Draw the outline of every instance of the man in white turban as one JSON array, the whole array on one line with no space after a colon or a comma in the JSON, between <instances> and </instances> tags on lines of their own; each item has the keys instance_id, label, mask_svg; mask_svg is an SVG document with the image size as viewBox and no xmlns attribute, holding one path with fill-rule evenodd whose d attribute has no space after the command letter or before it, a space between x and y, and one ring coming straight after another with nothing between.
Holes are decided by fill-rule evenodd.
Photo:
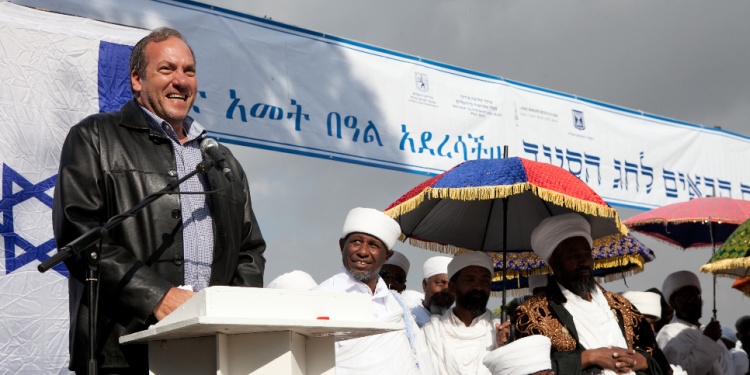
<instances>
[{"instance_id":1,"label":"man in white turban","mask_svg":"<svg viewBox=\"0 0 750 375\"><path fill-rule=\"evenodd\" d=\"M639 311L649 323L653 330L654 326L654 323L660 319L661 315L661 296L656 293L644 291L629 291L622 293L622 296L629 300Z\"/></svg>"},{"instance_id":2,"label":"man in white turban","mask_svg":"<svg viewBox=\"0 0 750 375\"><path fill-rule=\"evenodd\" d=\"M621 295L606 291L597 284L593 277L593 260L590 224L580 215L572 213L550 217L542 221L532 233L531 244L533 251L541 257L554 272L545 290L533 296L516 309L512 319L519 337L540 334L549 337L552 345L551 355L552 369L557 374L599 373L608 374L661 374L663 369L668 369L668 363L659 363L650 353L655 352L653 331L641 314Z\"/></svg>"},{"instance_id":3,"label":"man in white turban","mask_svg":"<svg viewBox=\"0 0 750 375\"><path fill-rule=\"evenodd\" d=\"M389 289L397 291L399 293L403 292L406 288L407 277L410 266L409 260L401 253L395 250L394 250L392 255L381 268L379 274L386 283Z\"/></svg>"},{"instance_id":4,"label":"man in white turban","mask_svg":"<svg viewBox=\"0 0 750 375\"><path fill-rule=\"evenodd\" d=\"M494 269L492 261L487 254L480 252L468 252L456 256L448 265L449 288L456 296L455 306L441 315L433 315L423 328L436 374L443 375L476 374L490 375L490 371L482 362L485 355L503 344L507 341L510 328L510 322L501 323L497 320L492 319L491 311L486 308L490 293L490 288Z\"/></svg>"},{"instance_id":5,"label":"man in white turban","mask_svg":"<svg viewBox=\"0 0 750 375\"><path fill-rule=\"evenodd\" d=\"M305 290L310 290L314 288L318 285L312 277L312 276L305 272L300 270L295 270L282 274L273 280L268 284L267 288L276 289Z\"/></svg>"},{"instance_id":6,"label":"man in white turban","mask_svg":"<svg viewBox=\"0 0 750 375\"><path fill-rule=\"evenodd\" d=\"M424 294L424 298L419 303L412 307L411 311L418 325L422 327L434 314L441 315L449 309L455 300L455 295L451 293L448 287L448 265L453 258L445 256L436 256L427 259L423 265L423 271L422 286Z\"/></svg>"},{"instance_id":7,"label":"man in white turban","mask_svg":"<svg viewBox=\"0 0 750 375\"><path fill-rule=\"evenodd\" d=\"M404 328L397 331L355 339L336 342L336 374L341 375L354 374L360 375L373 374L404 374L413 375L434 373L424 337L403 302L396 293L390 290L379 274L381 268L393 253L393 247L401 232L397 222L380 211L369 208L354 208L348 213L339 242L343 266L338 274L324 281L314 290L323 291L366 294L372 297L372 317L374 321L400 323Z\"/></svg>"},{"instance_id":8,"label":"man in white turban","mask_svg":"<svg viewBox=\"0 0 750 375\"><path fill-rule=\"evenodd\" d=\"M667 276L663 284L662 291L665 298L674 309L674 315L671 322L663 327L656 337L657 343L666 356L669 362L680 366L690 374L702 375L707 374L733 374L734 370L728 353L722 343L718 342L721 336L721 326L719 322L713 319L706 327L702 327L699 321L702 315L702 308L701 287L699 279L692 271L677 271Z\"/></svg>"},{"instance_id":9,"label":"man in white turban","mask_svg":"<svg viewBox=\"0 0 750 375\"><path fill-rule=\"evenodd\" d=\"M485 356L483 362L489 369L492 375L555 375L551 370L550 352L551 348L550 339L542 335L532 335L512 342L494 350Z\"/></svg>"}]
</instances>

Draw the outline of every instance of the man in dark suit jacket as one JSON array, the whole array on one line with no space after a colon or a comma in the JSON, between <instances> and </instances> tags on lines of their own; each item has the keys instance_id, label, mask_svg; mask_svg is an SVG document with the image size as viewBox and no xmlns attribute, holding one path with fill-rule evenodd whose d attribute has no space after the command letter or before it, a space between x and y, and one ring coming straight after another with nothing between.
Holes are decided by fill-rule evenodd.
<instances>
[{"instance_id":1,"label":"man in dark suit jacket","mask_svg":"<svg viewBox=\"0 0 750 375\"><path fill-rule=\"evenodd\" d=\"M101 242L99 261L97 332L97 360L103 374L148 374L147 349L146 345L119 345L119 336L139 331L165 317L201 289L211 285L228 285L262 287L265 244L252 209L248 181L240 165L227 148L218 145L235 177L232 182L216 169L196 175L182 183L177 190L181 192L216 192L209 194L165 195L113 228ZM131 56L131 88L135 96L117 112L91 115L71 128L62 149L53 209L53 223L57 247L61 248L85 233L106 223L115 215L125 212L147 197L193 171L203 158L199 145L207 135L202 126L187 115L197 95L196 65L193 52L177 29L161 28L152 32L136 45ZM88 287L84 280L88 261L98 243L65 262L71 274L69 281L70 313L70 369L85 374L88 363L89 324Z\"/></svg>"}]
</instances>

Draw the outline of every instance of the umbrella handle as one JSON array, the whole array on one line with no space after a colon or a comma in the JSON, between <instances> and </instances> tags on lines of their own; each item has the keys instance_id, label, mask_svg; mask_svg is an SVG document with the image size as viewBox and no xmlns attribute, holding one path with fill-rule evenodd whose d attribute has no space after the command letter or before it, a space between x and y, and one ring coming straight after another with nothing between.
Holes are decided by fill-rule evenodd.
<instances>
[{"instance_id":1,"label":"umbrella handle","mask_svg":"<svg viewBox=\"0 0 750 375\"><path fill-rule=\"evenodd\" d=\"M713 315L715 321L717 317L716 298L716 275L717 274L713 273ZM712 250L712 256L715 255L715 244L713 230L713 222L709 216L709 230L711 242Z\"/></svg>"}]
</instances>

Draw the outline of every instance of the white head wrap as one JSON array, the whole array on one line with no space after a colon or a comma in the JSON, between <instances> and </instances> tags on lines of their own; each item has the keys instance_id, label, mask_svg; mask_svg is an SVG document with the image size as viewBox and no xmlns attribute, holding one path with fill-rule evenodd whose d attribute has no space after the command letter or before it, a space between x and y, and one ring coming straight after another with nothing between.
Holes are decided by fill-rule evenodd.
<instances>
[{"instance_id":1,"label":"white head wrap","mask_svg":"<svg viewBox=\"0 0 750 375\"><path fill-rule=\"evenodd\" d=\"M691 271L684 270L682 271L678 271L668 275L664 282L661 290L665 299L669 302L670 298L673 293L686 286L695 286L702 292L699 278Z\"/></svg>"},{"instance_id":2,"label":"white head wrap","mask_svg":"<svg viewBox=\"0 0 750 375\"><path fill-rule=\"evenodd\" d=\"M587 220L581 215L574 213L569 213L561 215L552 216L545 219L533 230L531 237L531 246L533 251L538 255L547 263L552 254L558 245L563 241L572 237L584 237L588 242L590 247L592 245L591 228Z\"/></svg>"},{"instance_id":3,"label":"white head wrap","mask_svg":"<svg viewBox=\"0 0 750 375\"><path fill-rule=\"evenodd\" d=\"M487 268L491 276L494 275L494 268L492 260L486 253L478 251L470 251L465 253L455 256L447 266L448 278L450 279L460 270L469 266L477 266Z\"/></svg>"},{"instance_id":4,"label":"white head wrap","mask_svg":"<svg viewBox=\"0 0 750 375\"><path fill-rule=\"evenodd\" d=\"M534 275L530 275L528 278L528 286L529 290L533 293L536 288L544 287L546 286L548 281L548 276L546 275L542 275L536 274Z\"/></svg>"},{"instance_id":5,"label":"white head wrap","mask_svg":"<svg viewBox=\"0 0 750 375\"><path fill-rule=\"evenodd\" d=\"M452 259L451 257L443 256L436 256L428 259L424 262L423 269L423 280L439 274L448 274L448 265Z\"/></svg>"},{"instance_id":6,"label":"white head wrap","mask_svg":"<svg viewBox=\"0 0 750 375\"><path fill-rule=\"evenodd\" d=\"M385 264L388 264L396 266L402 269L408 275L410 264L409 260L400 252L394 250L393 255L389 258Z\"/></svg>"},{"instance_id":7,"label":"white head wrap","mask_svg":"<svg viewBox=\"0 0 750 375\"><path fill-rule=\"evenodd\" d=\"M386 246L388 250L392 250L395 243L401 233L401 229L399 225L395 220L378 210L370 208L364 208L358 207L349 211L343 227L341 238L346 238L347 235L357 232L374 236L381 240Z\"/></svg>"},{"instance_id":8,"label":"white head wrap","mask_svg":"<svg viewBox=\"0 0 750 375\"><path fill-rule=\"evenodd\" d=\"M299 270L295 270L290 272L282 274L273 280L268 284L268 288L279 289L306 290L310 290L318 285L308 273Z\"/></svg>"},{"instance_id":9,"label":"white head wrap","mask_svg":"<svg viewBox=\"0 0 750 375\"><path fill-rule=\"evenodd\" d=\"M721 327L722 333L721 338L732 342L736 344L737 340L737 337L735 331L730 327L722 325Z\"/></svg>"},{"instance_id":10,"label":"white head wrap","mask_svg":"<svg viewBox=\"0 0 750 375\"><path fill-rule=\"evenodd\" d=\"M509 343L488 353L484 358L483 362L493 375L526 375L535 373L541 371L552 369L550 356L551 348L551 342L548 337L541 335L531 335Z\"/></svg>"},{"instance_id":11,"label":"white head wrap","mask_svg":"<svg viewBox=\"0 0 750 375\"><path fill-rule=\"evenodd\" d=\"M658 293L639 291L629 291L622 293L622 296L629 300L643 315L649 315L657 318L661 318L661 297Z\"/></svg>"}]
</instances>

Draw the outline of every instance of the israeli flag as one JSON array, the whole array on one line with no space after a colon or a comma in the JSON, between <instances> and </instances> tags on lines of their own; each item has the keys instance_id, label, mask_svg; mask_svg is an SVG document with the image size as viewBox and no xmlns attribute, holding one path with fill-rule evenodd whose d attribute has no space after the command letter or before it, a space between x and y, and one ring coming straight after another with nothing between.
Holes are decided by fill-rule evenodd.
<instances>
[{"instance_id":1,"label":"israeli flag","mask_svg":"<svg viewBox=\"0 0 750 375\"><path fill-rule=\"evenodd\" d=\"M0 1L0 186L0 236L4 256L0 258L0 358L3 373L68 373L68 273L62 263L43 274L37 271L37 266L56 252L51 219L51 209L61 146L70 127L88 115L98 112L116 110L132 97L129 84L129 56L133 46L147 31L33 9Z\"/></svg>"}]
</instances>

